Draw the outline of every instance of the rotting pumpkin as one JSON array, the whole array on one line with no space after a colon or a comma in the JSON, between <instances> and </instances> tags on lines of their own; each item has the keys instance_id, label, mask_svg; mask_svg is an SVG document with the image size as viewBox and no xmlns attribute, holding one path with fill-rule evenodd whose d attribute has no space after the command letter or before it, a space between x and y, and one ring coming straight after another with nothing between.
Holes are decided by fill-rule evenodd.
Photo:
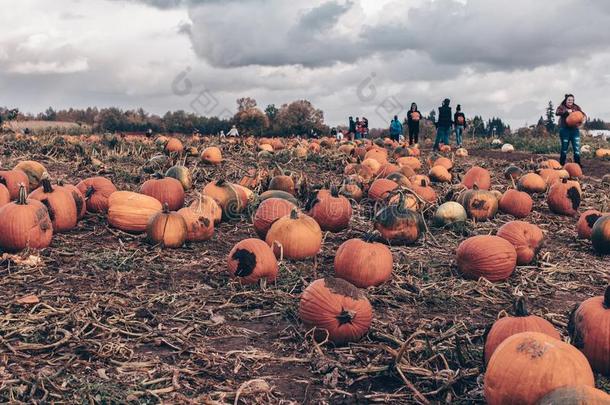
<instances>
[{"instance_id":1,"label":"rotting pumpkin","mask_svg":"<svg viewBox=\"0 0 610 405\"><path fill-rule=\"evenodd\" d=\"M271 248L263 241L259 239L251 238L240 241L233 247L228 256L227 261L227 265L229 273L232 278L236 278L243 284L253 284L257 282L261 279L265 279L271 282L276 280L278 273L278 265L277 260Z\"/></svg>"}]
</instances>

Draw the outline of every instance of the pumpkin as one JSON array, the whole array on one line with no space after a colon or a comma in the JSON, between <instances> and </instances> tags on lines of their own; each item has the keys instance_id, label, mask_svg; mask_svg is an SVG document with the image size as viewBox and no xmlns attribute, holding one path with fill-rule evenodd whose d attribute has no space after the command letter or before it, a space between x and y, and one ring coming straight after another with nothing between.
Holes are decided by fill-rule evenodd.
<instances>
[{"instance_id":1,"label":"pumpkin","mask_svg":"<svg viewBox=\"0 0 610 405\"><path fill-rule=\"evenodd\" d=\"M514 152L515 149L513 145L509 143L504 143L501 148L501 152L506 153L510 153Z\"/></svg>"},{"instance_id":2,"label":"pumpkin","mask_svg":"<svg viewBox=\"0 0 610 405\"><path fill-rule=\"evenodd\" d=\"M525 332L538 332L543 333L556 339L561 340L561 336L554 326L548 321L536 315L529 315L527 310L525 298L521 296L516 299L513 305L515 316L506 316L495 321L489 331L485 339L484 352L485 363L487 364L492 355L498 346L507 338L518 333Z\"/></svg>"},{"instance_id":3,"label":"pumpkin","mask_svg":"<svg viewBox=\"0 0 610 405\"><path fill-rule=\"evenodd\" d=\"M173 137L166 142L164 149L167 154L175 153L179 154L183 153L184 149L183 143L178 139Z\"/></svg>"},{"instance_id":4,"label":"pumpkin","mask_svg":"<svg viewBox=\"0 0 610 405\"><path fill-rule=\"evenodd\" d=\"M468 152L467 149L463 148L458 148L455 153L456 156L459 157L466 157L468 156Z\"/></svg>"},{"instance_id":5,"label":"pumpkin","mask_svg":"<svg viewBox=\"0 0 610 405\"><path fill-rule=\"evenodd\" d=\"M0 207L1 207L11 202L11 197L10 193L8 189L5 185L0 183Z\"/></svg>"},{"instance_id":6,"label":"pumpkin","mask_svg":"<svg viewBox=\"0 0 610 405\"><path fill-rule=\"evenodd\" d=\"M299 317L307 329L315 328L314 338L321 341L328 337L328 340L336 344L343 344L358 341L367 333L372 321L372 306L362 291L346 281L338 278L327 277L323 279L319 279L311 283L302 293L299 306Z\"/></svg>"},{"instance_id":7,"label":"pumpkin","mask_svg":"<svg viewBox=\"0 0 610 405\"><path fill-rule=\"evenodd\" d=\"M358 202L362 199L363 195L362 189L358 183L354 181L346 181L339 190L339 194L344 196L349 199L352 199Z\"/></svg>"},{"instance_id":8,"label":"pumpkin","mask_svg":"<svg viewBox=\"0 0 610 405\"><path fill-rule=\"evenodd\" d=\"M522 332L509 337L500 344L490 358L484 378L484 395L488 405L505 404L534 404L553 389L567 385L581 385L594 386L594 377L586 358L572 346L546 334L537 332Z\"/></svg>"},{"instance_id":9,"label":"pumpkin","mask_svg":"<svg viewBox=\"0 0 610 405\"><path fill-rule=\"evenodd\" d=\"M545 181L542 177L535 173L527 173L520 178L517 184L518 190L526 192L530 194L537 193L542 193L546 191L547 186Z\"/></svg>"},{"instance_id":10,"label":"pumpkin","mask_svg":"<svg viewBox=\"0 0 610 405\"><path fill-rule=\"evenodd\" d=\"M508 167L507 167L504 172L504 177L509 180L517 180L521 176L523 171L518 167L512 165Z\"/></svg>"},{"instance_id":11,"label":"pumpkin","mask_svg":"<svg viewBox=\"0 0 610 405\"><path fill-rule=\"evenodd\" d=\"M253 189L261 185L262 182L267 180L269 173L265 170L260 170L253 168L254 169L249 169L247 173L242 177L238 184L249 189Z\"/></svg>"},{"instance_id":12,"label":"pumpkin","mask_svg":"<svg viewBox=\"0 0 610 405\"><path fill-rule=\"evenodd\" d=\"M41 163L34 161L27 160L19 162L15 167L14 170L19 170L23 172L27 175L29 182L29 190L34 190L40 186L42 178L49 175L46 169Z\"/></svg>"},{"instance_id":13,"label":"pumpkin","mask_svg":"<svg viewBox=\"0 0 610 405\"><path fill-rule=\"evenodd\" d=\"M433 220L434 225L438 227L442 227L459 223L465 222L467 219L467 214L463 206L456 202L450 201L446 202L439 206L434 215Z\"/></svg>"},{"instance_id":14,"label":"pumpkin","mask_svg":"<svg viewBox=\"0 0 610 405\"><path fill-rule=\"evenodd\" d=\"M575 128L579 126L583 123L585 119L585 115L580 111L574 111L570 113L569 114L565 120L567 126L570 127Z\"/></svg>"},{"instance_id":15,"label":"pumpkin","mask_svg":"<svg viewBox=\"0 0 610 405\"><path fill-rule=\"evenodd\" d=\"M166 171L165 176L167 178L173 178L179 181L183 187L184 191L189 191L192 187L192 179L191 174L188 168L184 166L177 165L173 166Z\"/></svg>"},{"instance_id":16,"label":"pumpkin","mask_svg":"<svg viewBox=\"0 0 610 405\"><path fill-rule=\"evenodd\" d=\"M540 249L544 238L544 235L541 229L537 226L528 222L518 221L512 221L501 226L496 235L507 240L514 246L517 253L517 265L526 265L531 263Z\"/></svg>"},{"instance_id":17,"label":"pumpkin","mask_svg":"<svg viewBox=\"0 0 610 405\"><path fill-rule=\"evenodd\" d=\"M549 187L554 184L561 181L564 178L568 178L569 176L568 172L563 170L559 170L553 169L546 168L538 170L538 173L543 179L547 185Z\"/></svg>"},{"instance_id":18,"label":"pumpkin","mask_svg":"<svg viewBox=\"0 0 610 405\"><path fill-rule=\"evenodd\" d=\"M409 187L411 186L411 182L406 175L405 175L400 172L396 172L387 176L386 179L394 181L397 184L401 187Z\"/></svg>"},{"instance_id":19,"label":"pumpkin","mask_svg":"<svg viewBox=\"0 0 610 405\"><path fill-rule=\"evenodd\" d=\"M576 226L578 237L582 239L590 239L592 234L592 229L595 223L599 218L603 216L601 212L597 210L587 210L581 214L577 222Z\"/></svg>"},{"instance_id":20,"label":"pumpkin","mask_svg":"<svg viewBox=\"0 0 610 405\"><path fill-rule=\"evenodd\" d=\"M369 158L362 161L361 165L368 167L373 174L373 175L377 175L381 169L381 164L378 160L370 158Z\"/></svg>"},{"instance_id":21,"label":"pumpkin","mask_svg":"<svg viewBox=\"0 0 610 405\"><path fill-rule=\"evenodd\" d=\"M545 168L552 169L556 170L561 169L562 166L561 166L560 162L554 159L547 159L549 160L542 161L539 166L541 167L539 168Z\"/></svg>"},{"instance_id":22,"label":"pumpkin","mask_svg":"<svg viewBox=\"0 0 610 405\"><path fill-rule=\"evenodd\" d=\"M286 258L299 260L314 256L320 251L322 240L322 232L320 227L314 219L306 215L298 213L294 208L290 214L279 219L272 224L266 236L266 241L268 245L272 247L277 258L281 253Z\"/></svg>"},{"instance_id":23,"label":"pumpkin","mask_svg":"<svg viewBox=\"0 0 610 405\"><path fill-rule=\"evenodd\" d=\"M373 237L369 235L365 235L364 240L359 238L350 239L341 244L336 253L334 261L335 276L348 281L357 287L364 288L380 285L390 279L393 266L393 258L390 249L385 245L373 241Z\"/></svg>"},{"instance_id":24,"label":"pumpkin","mask_svg":"<svg viewBox=\"0 0 610 405\"><path fill-rule=\"evenodd\" d=\"M605 158L610 157L610 149L604 148L600 148L596 150L595 155L596 157L601 159Z\"/></svg>"},{"instance_id":25,"label":"pumpkin","mask_svg":"<svg viewBox=\"0 0 610 405\"><path fill-rule=\"evenodd\" d=\"M408 244L415 242L421 236L424 227L422 216L416 212L405 208L402 201L395 205L390 205L381 209L375 216L374 221L375 229L379 231L381 235L386 241L395 243ZM400 199L403 200L405 196L401 195Z\"/></svg>"},{"instance_id":26,"label":"pumpkin","mask_svg":"<svg viewBox=\"0 0 610 405\"><path fill-rule=\"evenodd\" d=\"M577 182L569 181L564 179L562 182L554 184L549 190L547 197L547 202L551 211L557 214L566 215L575 215L578 211L581 201L581 194L580 187Z\"/></svg>"},{"instance_id":27,"label":"pumpkin","mask_svg":"<svg viewBox=\"0 0 610 405\"><path fill-rule=\"evenodd\" d=\"M409 166L404 166L400 167L400 173L410 179L412 177L416 175L415 171Z\"/></svg>"},{"instance_id":28,"label":"pumpkin","mask_svg":"<svg viewBox=\"0 0 610 405\"><path fill-rule=\"evenodd\" d=\"M212 238L214 231L214 219L211 215L207 216L202 212L196 208L190 207L185 207L176 212L183 217L187 228L186 241L194 242L205 241Z\"/></svg>"},{"instance_id":29,"label":"pumpkin","mask_svg":"<svg viewBox=\"0 0 610 405\"><path fill-rule=\"evenodd\" d=\"M457 266L461 273L467 278L476 280L482 277L493 282L502 281L508 278L513 272L516 266L517 260L517 253L513 245L509 242L501 237L488 235L479 235L468 238L459 245L456 254Z\"/></svg>"},{"instance_id":30,"label":"pumpkin","mask_svg":"<svg viewBox=\"0 0 610 405\"><path fill-rule=\"evenodd\" d=\"M393 204L397 206L401 206L404 209L412 210L417 212L421 207L421 203L417 196L411 193L396 193L388 200L388 204Z\"/></svg>"},{"instance_id":31,"label":"pumpkin","mask_svg":"<svg viewBox=\"0 0 610 405\"><path fill-rule=\"evenodd\" d=\"M77 206L71 191L63 186L58 186L52 187L50 179L44 178L41 183L43 185L31 193L28 198L40 201L47 209L52 222L54 232L65 232L74 228L77 224L78 216Z\"/></svg>"},{"instance_id":32,"label":"pumpkin","mask_svg":"<svg viewBox=\"0 0 610 405\"><path fill-rule=\"evenodd\" d=\"M261 202L256 211L253 217L253 225L256 232L260 238L264 239L269 229L275 221L282 217L290 214L292 210L296 208L295 204L287 200L279 198L270 198Z\"/></svg>"},{"instance_id":33,"label":"pumpkin","mask_svg":"<svg viewBox=\"0 0 610 405\"><path fill-rule=\"evenodd\" d=\"M576 163L566 163L564 166L564 170L566 170L569 174L570 178L579 178L583 176L583 174L582 169L580 165Z\"/></svg>"},{"instance_id":34,"label":"pumpkin","mask_svg":"<svg viewBox=\"0 0 610 405\"><path fill-rule=\"evenodd\" d=\"M378 176L385 177L393 173L399 173L401 168L398 166L394 164L388 163L384 163L380 168L379 173L378 171Z\"/></svg>"},{"instance_id":35,"label":"pumpkin","mask_svg":"<svg viewBox=\"0 0 610 405\"><path fill-rule=\"evenodd\" d=\"M451 152L451 147L452 146L448 145L441 144L439 148L439 151L443 153L447 153Z\"/></svg>"},{"instance_id":36,"label":"pumpkin","mask_svg":"<svg viewBox=\"0 0 610 405\"><path fill-rule=\"evenodd\" d=\"M411 177L410 180L414 186L430 186L431 182L428 176L419 174L418 174Z\"/></svg>"},{"instance_id":37,"label":"pumpkin","mask_svg":"<svg viewBox=\"0 0 610 405\"><path fill-rule=\"evenodd\" d=\"M387 161L388 154L386 149L384 149L377 147L373 147L375 148L371 148L366 154L365 153L364 160L370 159L373 159L377 161L380 165L384 165Z\"/></svg>"},{"instance_id":38,"label":"pumpkin","mask_svg":"<svg viewBox=\"0 0 610 405\"><path fill-rule=\"evenodd\" d=\"M273 146L267 143L262 143L258 145L258 149L261 151L267 152L271 152L270 153L274 151Z\"/></svg>"},{"instance_id":39,"label":"pumpkin","mask_svg":"<svg viewBox=\"0 0 610 405\"><path fill-rule=\"evenodd\" d=\"M162 205L157 199L142 194L126 191L116 191L109 196L108 201L108 222L114 227L121 230L129 232L145 232L149 219L163 209Z\"/></svg>"},{"instance_id":40,"label":"pumpkin","mask_svg":"<svg viewBox=\"0 0 610 405\"><path fill-rule=\"evenodd\" d=\"M610 215L604 215L596 221L593 227L591 232L591 236L592 244L596 252L600 254L610 254Z\"/></svg>"},{"instance_id":41,"label":"pumpkin","mask_svg":"<svg viewBox=\"0 0 610 405\"><path fill-rule=\"evenodd\" d=\"M416 193L419 197L428 202L434 204L437 199L437 195L433 188L428 185L424 179L420 180L422 181L416 182L418 181L413 181L413 185L411 186L411 190Z\"/></svg>"},{"instance_id":42,"label":"pumpkin","mask_svg":"<svg viewBox=\"0 0 610 405\"><path fill-rule=\"evenodd\" d=\"M148 180L141 185L140 192L142 194L147 195L157 199L163 204L168 204L170 210L173 211L183 208L185 196L184 189L181 182L171 177L164 177L159 174L155 178Z\"/></svg>"},{"instance_id":43,"label":"pumpkin","mask_svg":"<svg viewBox=\"0 0 610 405\"><path fill-rule=\"evenodd\" d=\"M475 184L474 189L466 191L460 195L459 201L464 207L469 217L477 221L485 221L494 217L498 209L498 201L495 195L488 191L482 190L478 190Z\"/></svg>"},{"instance_id":44,"label":"pumpkin","mask_svg":"<svg viewBox=\"0 0 610 405\"><path fill-rule=\"evenodd\" d=\"M193 210L195 214L208 218L212 220L214 224L220 224L222 217L222 210L216 201L211 197L204 195L200 195L188 206Z\"/></svg>"},{"instance_id":45,"label":"pumpkin","mask_svg":"<svg viewBox=\"0 0 610 405\"><path fill-rule=\"evenodd\" d=\"M598 296L590 298L580 304L570 317L569 328L572 343L584 354L589 361L593 370L606 376L610 376L610 288L608 285L603 296Z\"/></svg>"},{"instance_id":46,"label":"pumpkin","mask_svg":"<svg viewBox=\"0 0 610 405\"><path fill-rule=\"evenodd\" d=\"M259 195L259 201L263 201L270 198L280 198L288 201L292 203L296 206L298 205L298 201L292 194L279 190L268 190Z\"/></svg>"},{"instance_id":47,"label":"pumpkin","mask_svg":"<svg viewBox=\"0 0 610 405\"><path fill-rule=\"evenodd\" d=\"M316 199L313 203L309 215L317 221L323 231L338 232L347 228L352 215L352 208L349 200L345 197L338 194L338 189L333 185L330 190L330 194L324 194L319 192Z\"/></svg>"},{"instance_id":48,"label":"pumpkin","mask_svg":"<svg viewBox=\"0 0 610 405\"><path fill-rule=\"evenodd\" d=\"M20 170L14 170L4 171L0 171L0 184L4 185L7 189L9 191L10 199L13 200L17 199L19 195L20 185L24 184L26 188L26 194L29 190L29 180L27 174Z\"/></svg>"},{"instance_id":49,"label":"pumpkin","mask_svg":"<svg viewBox=\"0 0 610 405\"><path fill-rule=\"evenodd\" d=\"M73 198L76 205L77 213L77 219L79 220L85 217L87 211L86 206L85 198L83 194L77 187L71 184L67 184L62 181L58 181L58 185L65 187L71 193Z\"/></svg>"},{"instance_id":50,"label":"pumpkin","mask_svg":"<svg viewBox=\"0 0 610 405\"><path fill-rule=\"evenodd\" d=\"M48 247L51 243L53 232L52 224L47 209L41 202L36 200L26 199L26 186L24 183L20 188L18 199L14 202L3 205L0 209L0 248L6 251L15 252L29 248L36 249L42 249Z\"/></svg>"},{"instance_id":51,"label":"pumpkin","mask_svg":"<svg viewBox=\"0 0 610 405\"><path fill-rule=\"evenodd\" d=\"M537 403L537 405L606 405L610 404L610 396L603 391L586 385L569 385L557 388L544 395Z\"/></svg>"},{"instance_id":52,"label":"pumpkin","mask_svg":"<svg viewBox=\"0 0 610 405\"><path fill-rule=\"evenodd\" d=\"M204 163L213 165L217 165L221 163L223 159L221 150L217 147L211 146L213 147L208 147L204 149L201 155L201 159Z\"/></svg>"},{"instance_id":53,"label":"pumpkin","mask_svg":"<svg viewBox=\"0 0 610 405\"><path fill-rule=\"evenodd\" d=\"M396 163L401 167L402 167L406 166L411 168L412 170L416 172L421 169L421 161L416 157L410 156L408 157L401 157L396 159Z\"/></svg>"},{"instance_id":54,"label":"pumpkin","mask_svg":"<svg viewBox=\"0 0 610 405\"><path fill-rule=\"evenodd\" d=\"M391 180L383 178L379 178L374 181L371 185L368 191L368 195L369 199L376 201L380 201L386 199L394 190L398 189L399 185L395 182Z\"/></svg>"},{"instance_id":55,"label":"pumpkin","mask_svg":"<svg viewBox=\"0 0 610 405\"><path fill-rule=\"evenodd\" d=\"M178 248L182 246L186 240L187 236L187 226L183 216L175 212L170 212L168 203L164 203L162 211L157 213L150 218L147 224L146 232L149 243L158 244L162 247L171 248Z\"/></svg>"},{"instance_id":56,"label":"pumpkin","mask_svg":"<svg viewBox=\"0 0 610 405\"><path fill-rule=\"evenodd\" d=\"M203 189L202 194L210 197L215 200L222 210L223 217L229 219L237 218L245 207L243 203L243 197L235 186L234 184L224 181L226 180L219 180L208 183Z\"/></svg>"},{"instance_id":57,"label":"pumpkin","mask_svg":"<svg viewBox=\"0 0 610 405\"><path fill-rule=\"evenodd\" d=\"M430 166L442 166L446 168L447 170L451 170L453 167L453 163L450 159L441 156L435 160L434 160Z\"/></svg>"},{"instance_id":58,"label":"pumpkin","mask_svg":"<svg viewBox=\"0 0 610 405\"><path fill-rule=\"evenodd\" d=\"M227 265L229 273L232 278L237 278L243 284L254 284L260 279L265 279L272 282L276 280L278 272L278 264L275 256L272 250L264 241L253 238L240 241L233 247L228 256L227 261Z\"/></svg>"},{"instance_id":59,"label":"pumpkin","mask_svg":"<svg viewBox=\"0 0 610 405\"><path fill-rule=\"evenodd\" d=\"M450 172L443 166L437 165L430 169L428 175L431 180L435 182L443 183L447 183L451 182L452 176Z\"/></svg>"},{"instance_id":60,"label":"pumpkin","mask_svg":"<svg viewBox=\"0 0 610 405\"><path fill-rule=\"evenodd\" d=\"M277 175L272 178L269 184L269 190L278 190L286 192L293 195L295 194L295 185L294 181L291 176L285 175Z\"/></svg>"},{"instance_id":61,"label":"pumpkin","mask_svg":"<svg viewBox=\"0 0 610 405\"><path fill-rule=\"evenodd\" d=\"M108 197L117 190L112 181L104 177L100 177L99 176L85 179L78 183L76 186L86 199L86 207L89 212L100 212L105 213L108 209Z\"/></svg>"},{"instance_id":62,"label":"pumpkin","mask_svg":"<svg viewBox=\"0 0 610 405\"><path fill-rule=\"evenodd\" d=\"M469 189L473 189L475 185L481 190L489 190L491 186L491 176L488 170L477 166L474 166L467 171L462 180L461 183Z\"/></svg>"},{"instance_id":63,"label":"pumpkin","mask_svg":"<svg viewBox=\"0 0 610 405\"><path fill-rule=\"evenodd\" d=\"M344 170L344 175L358 175L363 181L368 182L373 178L374 174L371 168L367 166L360 164L348 164Z\"/></svg>"},{"instance_id":64,"label":"pumpkin","mask_svg":"<svg viewBox=\"0 0 610 405\"><path fill-rule=\"evenodd\" d=\"M524 218L528 216L532 210L533 204L533 200L527 193L513 189L509 189L502 195L498 206L501 211L517 218Z\"/></svg>"}]
</instances>

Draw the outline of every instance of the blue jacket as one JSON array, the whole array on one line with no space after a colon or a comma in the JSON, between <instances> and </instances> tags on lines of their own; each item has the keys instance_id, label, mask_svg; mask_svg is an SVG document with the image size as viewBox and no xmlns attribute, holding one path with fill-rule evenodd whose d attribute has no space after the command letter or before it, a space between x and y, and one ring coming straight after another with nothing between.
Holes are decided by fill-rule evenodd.
<instances>
[{"instance_id":1,"label":"blue jacket","mask_svg":"<svg viewBox=\"0 0 610 405\"><path fill-rule=\"evenodd\" d=\"M403 130L403 127L400 121L398 120L392 120L390 127L390 133L393 134L402 134Z\"/></svg>"}]
</instances>

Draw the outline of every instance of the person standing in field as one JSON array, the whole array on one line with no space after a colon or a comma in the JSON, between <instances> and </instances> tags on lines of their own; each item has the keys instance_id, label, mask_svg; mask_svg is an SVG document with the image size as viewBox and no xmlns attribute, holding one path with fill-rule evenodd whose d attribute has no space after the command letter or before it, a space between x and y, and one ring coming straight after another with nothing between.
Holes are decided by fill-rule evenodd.
<instances>
[{"instance_id":1,"label":"person standing in field","mask_svg":"<svg viewBox=\"0 0 610 405\"><path fill-rule=\"evenodd\" d=\"M561 143L560 164L563 165L566 163L568 148L569 150L569 144L572 143L574 162L580 165L580 135L579 126L586 121L586 115L582 110L574 101L574 95L570 94L566 94L563 100L556 110L556 115L559 116L559 131ZM566 120L570 113L578 111L583 114L581 124L574 126L569 126Z\"/></svg>"},{"instance_id":2,"label":"person standing in field","mask_svg":"<svg viewBox=\"0 0 610 405\"><path fill-rule=\"evenodd\" d=\"M400 136L403 132L403 127L397 116L395 115L393 120L391 121L390 128L390 138L398 143L400 139Z\"/></svg>"},{"instance_id":3,"label":"person standing in field","mask_svg":"<svg viewBox=\"0 0 610 405\"><path fill-rule=\"evenodd\" d=\"M462 135L464 131L467 126L466 122L466 118L464 114L461 110L461 106L459 103L456 107L456 111L454 115L454 124L456 136L456 143L458 148L462 147Z\"/></svg>"},{"instance_id":4,"label":"person standing in field","mask_svg":"<svg viewBox=\"0 0 610 405\"><path fill-rule=\"evenodd\" d=\"M450 106L450 99L446 98L443 102L441 107L439 107L439 114L438 119L436 123L437 132L433 150L438 151L440 143L447 145L449 144L449 137L451 129L453 123L452 118L452 114Z\"/></svg>"},{"instance_id":5,"label":"person standing in field","mask_svg":"<svg viewBox=\"0 0 610 405\"><path fill-rule=\"evenodd\" d=\"M361 139L362 131L361 122L358 116L355 120L354 139L357 139L355 140Z\"/></svg>"},{"instance_id":6,"label":"person standing in field","mask_svg":"<svg viewBox=\"0 0 610 405\"><path fill-rule=\"evenodd\" d=\"M363 138L368 138L369 132L369 126L368 119L365 117L362 118L363 126Z\"/></svg>"},{"instance_id":7,"label":"person standing in field","mask_svg":"<svg viewBox=\"0 0 610 405\"><path fill-rule=\"evenodd\" d=\"M407 123L409 135L409 145L418 144L419 130L419 126L421 117L421 113L418 110L417 104L413 102L411 105L410 109L407 114Z\"/></svg>"},{"instance_id":8,"label":"person standing in field","mask_svg":"<svg viewBox=\"0 0 610 405\"><path fill-rule=\"evenodd\" d=\"M354 117L350 116L349 119L348 131L350 139L353 140L355 139L356 127L356 123L353 118Z\"/></svg>"},{"instance_id":9,"label":"person standing in field","mask_svg":"<svg viewBox=\"0 0 610 405\"><path fill-rule=\"evenodd\" d=\"M227 136L234 137L238 137L239 135L239 133L235 125L233 125L231 129L227 134Z\"/></svg>"}]
</instances>

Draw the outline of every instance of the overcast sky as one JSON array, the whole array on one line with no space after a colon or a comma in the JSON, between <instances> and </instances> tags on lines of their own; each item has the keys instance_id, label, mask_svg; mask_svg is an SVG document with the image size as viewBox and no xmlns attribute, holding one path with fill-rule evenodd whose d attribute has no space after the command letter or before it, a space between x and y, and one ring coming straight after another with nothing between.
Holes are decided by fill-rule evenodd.
<instances>
[{"instance_id":1,"label":"overcast sky","mask_svg":"<svg viewBox=\"0 0 610 405\"><path fill-rule=\"evenodd\" d=\"M373 126L383 126L395 112L402 116L413 100L423 113L437 107L445 96L462 106L467 115L500 116L514 126L536 122L550 99L557 104L566 92L574 92L577 102L591 117L610 118L610 1L604 0L399 0L233 0L3 0L0 16L0 106L19 107L22 111L39 112L50 106L57 108L96 106L140 107L156 113L182 109L208 115L234 114L236 97L253 96L262 107L306 98L324 111L328 125L345 123L347 115L367 116Z\"/></svg>"}]
</instances>

